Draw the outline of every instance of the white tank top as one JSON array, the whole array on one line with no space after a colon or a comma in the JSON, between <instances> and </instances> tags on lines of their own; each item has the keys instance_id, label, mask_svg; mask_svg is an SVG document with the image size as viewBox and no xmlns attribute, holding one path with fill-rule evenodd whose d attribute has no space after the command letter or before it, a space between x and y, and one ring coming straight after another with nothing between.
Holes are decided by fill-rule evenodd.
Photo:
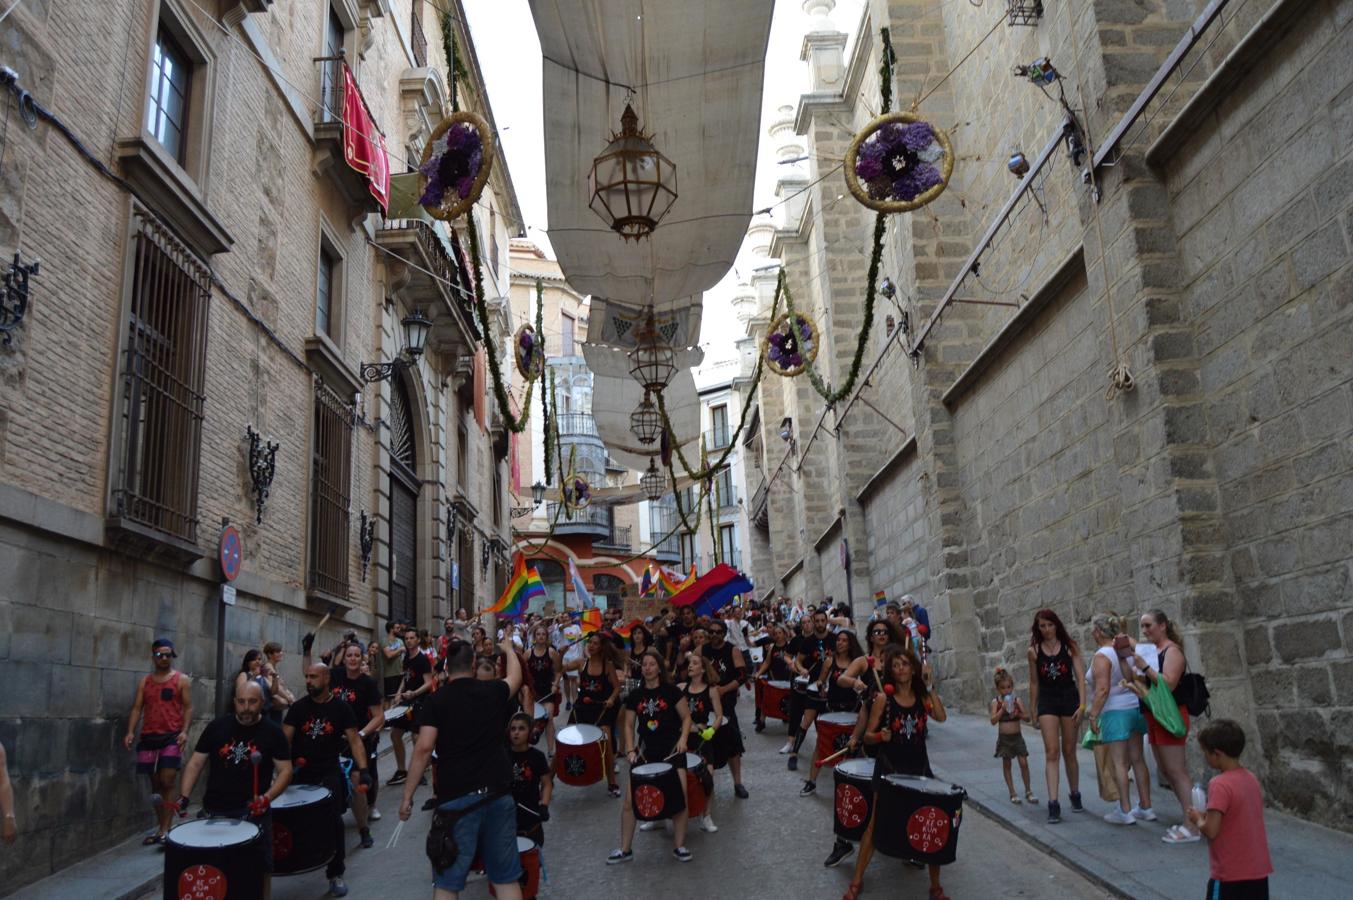
<instances>
[{"instance_id":1,"label":"white tank top","mask_svg":"<svg viewBox=\"0 0 1353 900\"><path fill-rule=\"evenodd\" d=\"M1095 657L1103 656L1110 663L1110 691L1102 710L1124 710L1137 708L1139 700L1135 694L1120 685L1123 676L1118 657L1112 646L1099 648L1096 652ZM1093 657L1092 665L1087 674L1088 689L1093 697L1094 683Z\"/></svg>"}]
</instances>

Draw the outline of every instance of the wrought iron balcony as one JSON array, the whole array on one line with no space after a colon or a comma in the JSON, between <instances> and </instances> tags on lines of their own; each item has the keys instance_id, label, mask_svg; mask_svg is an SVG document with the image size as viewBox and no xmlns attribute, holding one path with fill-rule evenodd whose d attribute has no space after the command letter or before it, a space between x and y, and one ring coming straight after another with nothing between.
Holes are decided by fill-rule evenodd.
<instances>
[{"instance_id":1,"label":"wrought iron balcony","mask_svg":"<svg viewBox=\"0 0 1353 900\"><path fill-rule=\"evenodd\" d=\"M631 534L632 530L631 526L613 526L610 533L606 538L594 541L594 548L629 552L632 547Z\"/></svg>"},{"instance_id":2,"label":"wrought iron balcony","mask_svg":"<svg viewBox=\"0 0 1353 900\"><path fill-rule=\"evenodd\" d=\"M343 197L353 214L354 221L359 221L368 214L380 212L382 207L372 193L367 175L354 169L347 163L344 150L345 128L345 56L341 53L335 56L315 57L314 61L319 70L320 102L314 125L314 168L316 172L324 174ZM375 123L367 108L367 115Z\"/></svg>"},{"instance_id":3,"label":"wrought iron balcony","mask_svg":"<svg viewBox=\"0 0 1353 900\"><path fill-rule=\"evenodd\" d=\"M591 413L561 413L558 417L558 430L561 437L582 436L598 437L598 433L595 419Z\"/></svg>"},{"instance_id":4,"label":"wrought iron balcony","mask_svg":"<svg viewBox=\"0 0 1353 900\"><path fill-rule=\"evenodd\" d=\"M454 244L440 234L430 222L422 219L382 219L376 229L374 241L394 254L385 256L384 262L400 278L408 277L406 295L423 306L424 311L433 322L428 338L428 346L440 352L458 355L471 352L480 334L475 321L468 274Z\"/></svg>"},{"instance_id":5,"label":"wrought iron balcony","mask_svg":"<svg viewBox=\"0 0 1353 900\"><path fill-rule=\"evenodd\" d=\"M565 511L558 511L558 502L550 502L547 506L547 519L554 524L554 533L561 536L570 535L589 535L596 539L607 538L611 536L613 524L609 509L590 506L586 509L574 511L571 516Z\"/></svg>"},{"instance_id":6,"label":"wrought iron balcony","mask_svg":"<svg viewBox=\"0 0 1353 900\"><path fill-rule=\"evenodd\" d=\"M755 491L750 505L749 514L754 525L763 530L768 530L768 484L763 476Z\"/></svg>"},{"instance_id":7,"label":"wrought iron balcony","mask_svg":"<svg viewBox=\"0 0 1353 900\"><path fill-rule=\"evenodd\" d=\"M724 552L717 561L727 564L740 571L742 570L742 557L740 549L735 548L730 552ZM715 555L711 553L705 555L705 570L707 571L716 565Z\"/></svg>"}]
</instances>

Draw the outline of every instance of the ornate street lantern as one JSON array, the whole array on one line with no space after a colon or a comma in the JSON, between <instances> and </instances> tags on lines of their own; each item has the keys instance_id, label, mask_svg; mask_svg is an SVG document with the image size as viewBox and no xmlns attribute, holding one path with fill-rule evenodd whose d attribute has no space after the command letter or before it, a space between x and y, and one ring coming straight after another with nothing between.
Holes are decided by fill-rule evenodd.
<instances>
[{"instance_id":1,"label":"ornate street lantern","mask_svg":"<svg viewBox=\"0 0 1353 900\"><path fill-rule=\"evenodd\" d=\"M630 419L630 426L632 432L641 444L648 445L656 441L663 427L660 412L652 401L649 395L646 391L644 398L631 414Z\"/></svg>"},{"instance_id":2,"label":"ornate street lantern","mask_svg":"<svg viewBox=\"0 0 1353 900\"><path fill-rule=\"evenodd\" d=\"M402 355L388 363L361 363L359 371L363 380L372 383L389 379L400 366L415 364L424 352L432 322L420 308L401 319L405 338L405 347Z\"/></svg>"},{"instance_id":3,"label":"ornate street lantern","mask_svg":"<svg viewBox=\"0 0 1353 900\"><path fill-rule=\"evenodd\" d=\"M612 134L609 144L595 160L589 176L590 208L625 240L649 236L677 199L676 167L654 147L650 136L639 129L637 116L628 102L621 117L622 130Z\"/></svg>"},{"instance_id":4,"label":"ornate street lantern","mask_svg":"<svg viewBox=\"0 0 1353 900\"><path fill-rule=\"evenodd\" d=\"M663 341L657 330L653 312L650 308L645 322L635 331L636 347L628 353L631 375L649 394L665 389L675 375L677 369L674 352L670 345Z\"/></svg>"},{"instance_id":5,"label":"ornate street lantern","mask_svg":"<svg viewBox=\"0 0 1353 900\"><path fill-rule=\"evenodd\" d=\"M640 479L640 484L645 496L651 501L657 502L667 491L667 477L657 469L654 461L650 458L650 465Z\"/></svg>"},{"instance_id":6,"label":"ornate street lantern","mask_svg":"<svg viewBox=\"0 0 1353 900\"><path fill-rule=\"evenodd\" d=\"M532 494L533 503L537 506L543 502L546 489L546 487L541 481L537 480L532 486L531 490Z\"/></svg>"}]
</instances>

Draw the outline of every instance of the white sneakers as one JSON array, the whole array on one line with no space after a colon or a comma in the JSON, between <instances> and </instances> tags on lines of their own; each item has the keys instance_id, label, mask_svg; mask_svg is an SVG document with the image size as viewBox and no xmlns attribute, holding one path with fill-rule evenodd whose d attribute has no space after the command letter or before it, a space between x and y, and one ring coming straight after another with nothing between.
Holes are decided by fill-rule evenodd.
<instances>
[{"instance_id":1,"label":"white sneakers","mask_svg":"<svg viewBox=\"0 0 1353 900\"><path fill-rule=\"evenodd\" d=\"M1135 825L1137 820L1132 813L1128 811L1124 811L1120 808L1116 808L1103 816L1104 820L1112 824L1123 825Z\"/></svg>"},{"instance_id":2,"label":"white sneakers","mask_svg":"<svg viewBox=\"0 0 1353 900\"><path fill-rule=\"evenodd\" d=\"M792 751L793 747L793 741L788 741L779 749L778 753L781 755L786 755Z\"/></svg>"},{"instance_id":3,"label":"white sneakers","mask_svg":"<svg viewBox=\"0 0 1353 900\"><path fill-rule=\"evenodd\" d=\"M374 821L379 821L382 817L380 811L373 806L369 809L369 820Z\"/></svg>"},{"instance_id":4,"label":"white sneakers","mask_svg":"<svg viewBox=\"0 0 1353 900\"><path fill-rule=\"evenodd\" d=\"M1138 802L1131 810L1130 813L1134 819L1142 821L1156 821L1158 818L1152 807L1142 808Z\"/></svg>"},{"instance_id":5,"label":"white sneakers","mask_svg":"<svg viewBox=\"0 0 1353 900\"><path fill-rule=\"evenodd\" d=\"M659 830L662 826L662 821L645 821L640 823L639 828L640 832L647 832Z\"/></svg>"},{"instance_id":6,"label":"white sneakers","mask_svg":"<svg viewBox=\"0 0 1353 900\"><path fill-rule=\"evenodd\" d=\"M708 833L713 833L718 831L717 826L713 822L711 816L707 814L700 818L699 826L702 831Z\"/></svg>"}]
</instances>

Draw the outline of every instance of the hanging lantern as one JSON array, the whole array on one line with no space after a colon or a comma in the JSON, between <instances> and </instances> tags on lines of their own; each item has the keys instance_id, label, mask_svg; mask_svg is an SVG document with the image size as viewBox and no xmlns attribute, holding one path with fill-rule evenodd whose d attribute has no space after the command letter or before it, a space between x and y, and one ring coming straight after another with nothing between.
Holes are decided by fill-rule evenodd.
<instances>
[{"instance_id":1,"label":"hanging lantern","mask_svg":"<svg viewBox=\"0 0 1353 900\"><path fill-rule=\"evenodd\" d=\"M663 341L656 328L653 311L650 307L645 323L635 331L636 347L627 354L631 364L630 373L649 393L664 390L675 375L677 369L674 352L670 345Z\"/></svg>"},{"instance_id":2,"label":"hanging lantern","mask_svg":"<svg viewBox=\"0 0 1353 900\"><path fill-rule=\"evenodd\" d=\"M649 467L641 477L640 484L643 491L648 500L656 502L666 493L667 485L667 477L657 469L654 462L651 458Z\"/></svg>"},{"instance_id":3,"label":"hanging lantern","mask_svg":"<svg viewBox=\"0 0 1353 900\"><path fill-rule=\"evenodd\" d=\"M590 208L625 240L649 236L677 199L676 166L655 148L650 136L639 129L637 115L627 103L621 118L622 130L613 134L607 147L594 161L589 177Z\"/></svg>"},{"instance_id":4,"label":"hanging lantern","mask_svg":"<svg viewBox=\"0 0 1353 900\"><path fill-rule=\"evenodd\" d=\"M652 401L649 395L646 391L644 398L631 414L630 419L630 426L632 432L641 444L648 445L656 441L663 426L660 412Z\"/></svg>"}]
</instances>

